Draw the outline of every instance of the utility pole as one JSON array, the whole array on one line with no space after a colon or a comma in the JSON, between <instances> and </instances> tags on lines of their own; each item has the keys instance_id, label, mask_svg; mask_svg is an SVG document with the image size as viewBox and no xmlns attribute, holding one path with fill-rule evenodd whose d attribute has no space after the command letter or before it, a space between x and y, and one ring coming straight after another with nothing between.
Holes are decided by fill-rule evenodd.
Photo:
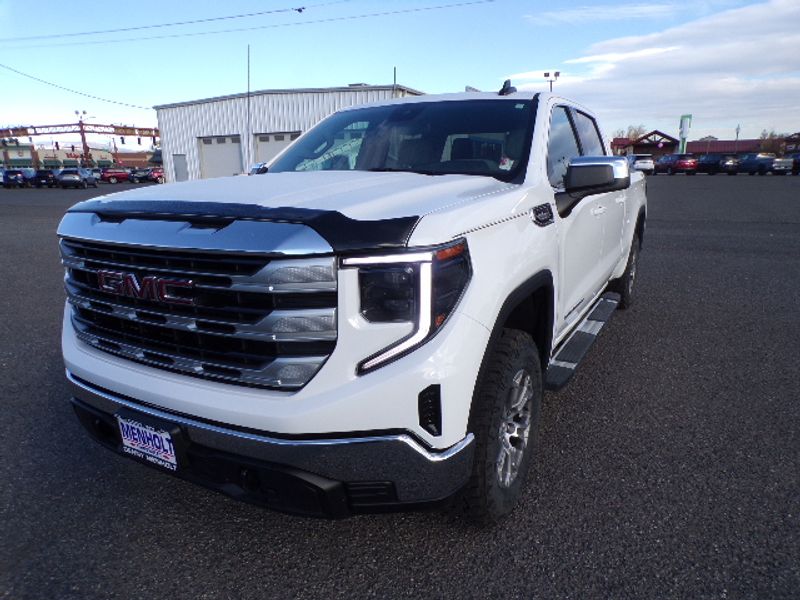
<instances>
[{"instance_id":1,"label":"utility pole","mask_svg":"<svg viewBox=\"0 0 800 600\"><path fill-rule=\"evenodd\" d=\"M86 114L87 114L85 110L81 111L75 110L75 114L79 117L79 131L81 139L83 156L83 161L79 160L79 166L85 166L84 162L88 162L89 158L90 150L87 142L83 119Z\"/></svg>"},{"instance_id":2,"label":"utility pole","mask_svg":"<svg viewBox=\"0 0 800 600\"><path fill-rule=\"evenodd\" d=\"M247 137L247 145L245 146L248 150L246 159L249 163L243 166L249 173L249 165L255 162L255 152L254 148L256 144L256 138L254 134L253 136L251 117L251 94L250 71L250 43L247 46L247 82L246 111L247 129L246 133Z\"/></svg>"},{"instance_id":3,"label":"utility pole","mask_svg":"<svg viewBox=\"0 0 800 600\"><path fill-rule=\"evenodd\" d=\"M734 148L734 154L738 153L737 152L738 146L738 141L740 133L740 126L738 123L735 131L736 133Z\"/></svg>"}]
</instances>

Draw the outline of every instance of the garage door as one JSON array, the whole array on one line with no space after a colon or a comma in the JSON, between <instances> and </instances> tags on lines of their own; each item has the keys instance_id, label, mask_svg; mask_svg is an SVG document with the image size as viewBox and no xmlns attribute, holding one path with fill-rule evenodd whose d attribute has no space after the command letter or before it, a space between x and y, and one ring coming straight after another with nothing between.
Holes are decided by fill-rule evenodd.
<instances>
[{"instance_id":1,"label":"garage door","mask_svg":"<svg viewBox=\"0 0 800 600\"><path fill-rule=\"evenodd\" d=\"M243 172L240 136L223 136L205 137L199 139L199 148L201 172L201 178L209 178L234 175Z\"/></svg>"},{"instance_id":2,"label":"garage door","mask_svg":"<svg viewBox=\"0 0 800 600\"><path fill-rule=\"evenodd\" d=\"M256 134L256 162L270 162L274 157L294 140L300 136L300 132L282 132L278 133Z\"/></svg>"}]
</instances>

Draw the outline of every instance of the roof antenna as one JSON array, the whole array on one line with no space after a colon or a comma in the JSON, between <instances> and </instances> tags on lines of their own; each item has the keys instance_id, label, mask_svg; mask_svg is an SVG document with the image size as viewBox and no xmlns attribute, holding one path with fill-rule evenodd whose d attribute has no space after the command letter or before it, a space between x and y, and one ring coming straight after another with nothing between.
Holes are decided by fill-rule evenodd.
<instances>
[{"instance_id":1,"label":"roof antenna","mask_svg":"<svg viewBox=\"0 0 800 600\"><path fill-rule=\"evenodd\" d=\"M511 80L507 79L498 93L498 95L502 96L517 92L517 89L511 85Z\"/></svg>"}]
</instances>

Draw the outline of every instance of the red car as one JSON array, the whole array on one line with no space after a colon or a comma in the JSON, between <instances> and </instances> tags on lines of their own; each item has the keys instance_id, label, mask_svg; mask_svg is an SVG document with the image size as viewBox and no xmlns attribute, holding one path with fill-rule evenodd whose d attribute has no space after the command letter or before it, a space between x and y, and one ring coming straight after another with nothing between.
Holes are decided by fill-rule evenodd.
<instances>
[{"instance_id":1,"label":"red car","mask_svg":"<svg viewBox=\"0 0 800 600\"><path fill-rule=\"evenodd\" d=\"M158 183L164 183L165 181L163 167L153 167L150 171L149 176L149 180Z\"/></svg>"},{"instance_id":2,"label":"red car","mask_svg":"<svg viewBox=\"0 0 800 600\"><path fill-rule=\"evenodd\" d=\"M687 175L695 175L697 171L697 158L692 154L667 154L658 159L655 165L655 169L654 173L665 173L669 175L673 175L677 173L684 173Z\"/></svg>"},{"instance_id":3,"label":"red car","mask_svg":"<svg viewBox=\"0 0 800 600\"><path fill-rule=\"evenodd\" d=\"M129 180L130 173L127 169L114 167L104 169L101 175L101 181L108 183L116 183Z\"/></svg>"}]
</instances>

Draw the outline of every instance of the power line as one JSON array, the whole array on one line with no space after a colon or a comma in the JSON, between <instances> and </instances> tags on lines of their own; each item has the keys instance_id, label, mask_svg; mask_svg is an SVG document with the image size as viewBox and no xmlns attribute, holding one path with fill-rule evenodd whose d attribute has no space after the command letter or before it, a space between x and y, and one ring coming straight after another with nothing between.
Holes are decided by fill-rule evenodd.
<instances>
[{"instance_id":1,"label":"power line","mask_svg":"<svg viewBox=\"0 0 800 600\"><path fill-rule=\"evenodd\" d=\"M401 9L396 10L334 17L297 22L275 24L250 27L177 34L171 34L96 41L76 42L69 42L53 44L38 44L35 48L52 47L77 46L119 43L165 39L192 37L261 30L288 27L294 27L315 24L338 22L371 18L376 17L415 13L464 7L468 6L492 3L497 0L473 0L469 1L459 2L449 4ZM12 49L22 49L31 47L20 46Z\"/></svg>"},{"instance_id":2,"label":"power line","mask_svg":"<svg viewBox=\"0 0 800 600\"><path fill-rule=\"evenodd\" d=\"M134 31L147 29L171 27L245 18L274 14L295 12L299 14L310 8L315 8L349 2L353 0L336 0L332 1L306 6L291 7L248 13L168 23L162 23L122 28L79 32L30 36L11 38L0 38L0 42L13 42L43 39L62 38Z\"/></svg>"},{"instance_id":3,"label":"power line","mask_svg":"<svg viewBox=\"0 0 800 600\"><path fill-rule=\"evenodd\" d=\"M55 88L75 94L92 99L108 103L140 109L151 110L152 107L147 107L104 98L62 86L22 72L18 70L0 63L0 67L19 75L27 78L50 86Z\"/></svg>"}]
</instances>

